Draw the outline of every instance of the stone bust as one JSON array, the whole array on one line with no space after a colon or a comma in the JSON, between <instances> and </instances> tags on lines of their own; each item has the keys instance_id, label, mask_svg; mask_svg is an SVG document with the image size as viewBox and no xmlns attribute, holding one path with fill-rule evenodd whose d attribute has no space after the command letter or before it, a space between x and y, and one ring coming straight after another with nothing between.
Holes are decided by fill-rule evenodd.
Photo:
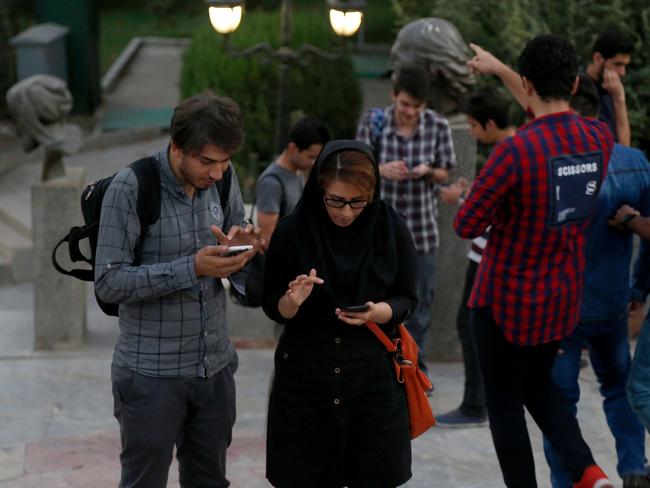
<instances>
[{"instance_id":1,"label":"stone bust","mask_svg":"<svg viewBox=\"0 0 650 488\"><path fill-rule=\"evenodd\" d=\"M405 25L399 32L391 49L390 62L391 71L395 72L401 65L414 64L424 64L430 73L431 85L428 106L434 110L445 115L451 115L459 112L460 105L464 97L472 91L476 82L475 77L468 67L466 62L471 58L469 50L457 28L450 22L440 18L431 17L415 20Z\"/></svg>"},{"instance_id":2,"label":"stone bust","mask_svg":"<svg viewBox=\"0 0 650 488\"><path fill-rule=\"evenodd\" d=\"M82 141L81 131L78 126L66 123L65 119L72 108L73 102L72 96L64 81L51 75L34 75L18 82L8 90L6 96L8 107L15 121L23 142L23 149L28 152L42 145L45 150L41 181L45 181L64 174L63 155L75 154L80 148Z\"/></svg>"}]
</instances>

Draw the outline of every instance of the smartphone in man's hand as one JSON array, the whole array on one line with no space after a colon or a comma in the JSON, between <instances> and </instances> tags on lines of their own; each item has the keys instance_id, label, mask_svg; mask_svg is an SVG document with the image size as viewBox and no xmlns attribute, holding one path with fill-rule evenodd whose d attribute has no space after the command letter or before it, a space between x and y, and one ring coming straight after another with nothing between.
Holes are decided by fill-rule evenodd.
<instances>
[{"instance_id":1,"label":"smartphone in man's hand","mask_svg":"<svg viewBox=\"0 0 650 488\"><path fill-rule=\"evenodd\" d=\"M223 257L229 257L234 256L246 251L253 249L253 245L240 245L238 246L229 246L226 252L227 253L222 254Z\"/></svg>"}]
</instances>

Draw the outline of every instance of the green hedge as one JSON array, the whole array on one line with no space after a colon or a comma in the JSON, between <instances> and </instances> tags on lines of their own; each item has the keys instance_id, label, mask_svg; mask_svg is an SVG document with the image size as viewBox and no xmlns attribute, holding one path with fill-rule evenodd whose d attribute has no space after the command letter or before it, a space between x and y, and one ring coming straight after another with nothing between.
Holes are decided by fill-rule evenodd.
<instances>
[{"instance_id":1,"label":"green hedge","mask_svg":"<svg viewBox=\"0 0 650 488\"><path fill-rule=\"evenodd\" d=\"M197 27L192 43L185 55L181 79L181 94L186 97L208 88L219 94L230 96L241 105L245 119L246 140L244 148L236 158L239 172L247 176L244 186L251 186L259 167L257 160L265 164L273 157L274 118L277 96L277 62L264 62L264 56L233 58L224 53L222 37L213 30L206 15L205 24ZM307 68L297 67L291 70L288 106L293 120L303 114L318 116L329 124L335 138L353 137L361 105L361 93L350 56L346 51L337 61L329 61L313 58ZM280 24L279 12L256 11L246 13L239 28L229 39L232 47L245 48L259 42L268 42L277 48ZM307 15L294 8L293 25L293 45L295 49L306 42L327 49L341 43L331 31L327 16Z\"/></svg>"}]
</instances>

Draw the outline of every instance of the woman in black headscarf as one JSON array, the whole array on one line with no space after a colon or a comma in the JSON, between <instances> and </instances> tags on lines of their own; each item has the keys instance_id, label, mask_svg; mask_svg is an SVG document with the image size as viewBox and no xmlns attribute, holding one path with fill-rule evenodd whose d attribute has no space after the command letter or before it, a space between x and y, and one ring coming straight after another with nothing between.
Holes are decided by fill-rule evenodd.
<instances>
[{"instance_id":1,"label":"woman in black headscarf","mask_svg":"<svg viewBox=\"0 0 650 488\"><path fill-rule=\"evenodd\" d=\"M391 361L383 345L363 324L368 321L377 322L388 335L395 334L395 326L405 320L416 305L415 250L408 229L392 208L379 199L379 171L370 147L356 141L338 140L327 143L315 162L301 199L293 213L280 221L275 231L268 251L265 275L263 309L270 318L286 325L275 354L275 372L269 406L267 441L267 477L275 487L396 487L411 478L411 451L407 405L403 385L396 382ZM368 305L367 311L347 312L346 306Z\"/></svg>"}]
</instances>

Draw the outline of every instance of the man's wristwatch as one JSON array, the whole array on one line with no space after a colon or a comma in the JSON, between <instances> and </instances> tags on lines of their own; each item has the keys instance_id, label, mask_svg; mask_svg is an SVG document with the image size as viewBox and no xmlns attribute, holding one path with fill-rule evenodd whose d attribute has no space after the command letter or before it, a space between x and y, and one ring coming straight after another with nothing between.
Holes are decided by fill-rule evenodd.
<instances>
[{"instance_id":1,"label":"man's wristwatch","mask_svg":"<svg viewBox=\"0 0 650 488\"><path fill-rule=\"evenodd\" d=\"M619 223L620 226L624 228L629 230L629 222L639 215L640 214L633 213L629 213L628 215L627 213Z\"/></svg>"}]
</instances>

